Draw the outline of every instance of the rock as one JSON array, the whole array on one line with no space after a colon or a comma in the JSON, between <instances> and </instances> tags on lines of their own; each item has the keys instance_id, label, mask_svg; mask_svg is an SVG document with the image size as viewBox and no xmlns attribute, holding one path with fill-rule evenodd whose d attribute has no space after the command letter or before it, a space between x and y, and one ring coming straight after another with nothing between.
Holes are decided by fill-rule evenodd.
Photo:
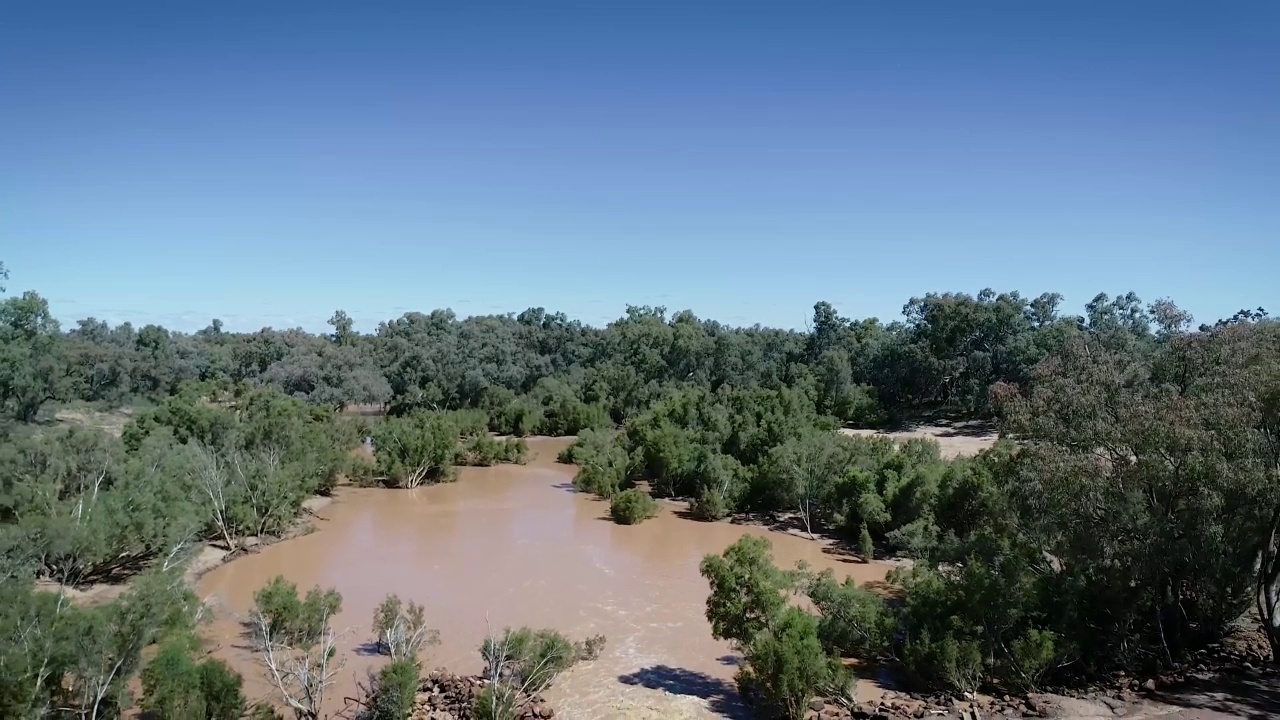
<instances>
[{"instance_id":1,"label":"rock","mask_svg":"<svg viewBox=\"0 0 1280 720\"><path fill-rule=\"evenodd\" d=\"M1101 702L1113 711L1124 706L1123 702L1115 698L1103 695L1099 699Z\"/></svg>"},{"instance_id":2,"label":"rock","mask_svg":"<svg viewBox=\"0 0 1280 720\"><path fill-rule=\"evenodd\" d=\"M1154 679L1148 679L1141 685L1142 689L1148 692L1154 692L1156 689L1156 683Z\"/></svg>"},{"instance_id":3,"label":"rock","mask_svg":"<svg viewBox=\"0 0 1280 720\"><path fill-rule=\"evenodd\" d=\"M825 707L825 703L822 699L818 698L813 698L809 704L809 708L815 712L821 712Z\"/></svg>"}]
</instances>

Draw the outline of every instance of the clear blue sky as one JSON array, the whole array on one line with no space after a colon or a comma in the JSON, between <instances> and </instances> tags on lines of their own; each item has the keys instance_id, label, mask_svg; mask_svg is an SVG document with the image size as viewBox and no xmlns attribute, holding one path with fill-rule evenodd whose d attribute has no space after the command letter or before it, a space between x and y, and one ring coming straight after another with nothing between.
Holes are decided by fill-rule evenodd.
<instances>
[{"instance_id":1,"label":"clear blue sky","mask_svg":"<svg viewBox=\"0 0 1280 720\"><path fill-rule=\"evenodd\" d=\"M739 324L803 325L815 300L831 300L844 315L896 319L907 297L933 290L1060 290L1074 312L1097 291L1171 297L1206 322L1248 306L1280 307L1280 2L1073 1L817 2L521 2L217 2L7 2L0 6L0 257L11 269L10 292L37 288L64 321L89 316L195 330L217 315L233 329L299 325L318 330L335 308L346 308L364 329L409 310L450 306L463 315L546 306L597 324L621 315L627 303L664 305Z\"/></svg>"}]
</instances>

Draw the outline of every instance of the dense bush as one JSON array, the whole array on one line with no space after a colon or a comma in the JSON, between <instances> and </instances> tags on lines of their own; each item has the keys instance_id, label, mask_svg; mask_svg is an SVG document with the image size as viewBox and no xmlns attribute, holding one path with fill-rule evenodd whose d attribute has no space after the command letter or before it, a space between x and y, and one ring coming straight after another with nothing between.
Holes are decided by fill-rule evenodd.
<instances>
[{"instance_id":1,"label":"dense bush","mask_svg":"<svg viewBox=\"0 0 1280 720\"><path fill-rule=\"evenodd\" d=\"M526 627L507 629L499 636L487 638L480 651L486 667L500 667L499 677L509 680L531 693L537 693L549 686L557 676L578 661L579 650L572 641L556 631L548 629L536 630Z\"/></svg>"},{"instance_id":2,"label":"dense bush","mask_svg":"<svg viewBox=\"0 0 1280 720\"><path fill-rule=\"evenodd\" d=\"M872 659L887 654L894 627L894 621L883 599L871 592L858 587L852 577L838 583L832 572L828 570L807 580L804 590L819 614L817 633L824 647L832 654Z\"/></svg>"},{"instance_id":3,"label":"dense bush","mask_svg":"<svg viewBox=\"0 0 1280 720\"><path fill-rule=\"evenodd\" d=\"M606 499L610 498L629 485L628 471L630 467L630 460L625 450L616 442L613 434L599 431L587 431L571 446L561 453L560 460L577 464L579 469L573 480L574 487L580 491L592 493Z\"/></svg>"},{"instance_id":4,"label":"dense bush","mask_svg":"<svg viewBox=\"0 0 1280 720\"><path fill-rule=\"evenodd\" d=\"M655 501L646 493L640 489L632 488L621 492L614 496L610 503L610 514L613 520L619 524L630 525L637 524L657 515L658 507Z\"/></svg>"},{"instance_id":5,"label":"dense bush","mask_svg":"<svg viewBox=\"0 0 1280 720\"><path fill-rule=\"evenodd\" d=\"M243 679L220 660L207 658L197 663L191 656L193 640L185 635L177 635L164 642L141 673L142 707L155 720L239 720L245 712L246 702L242 692Z\"/></svg>"},{"instance_id":6,"label":"dense bush","mask_svg":"<svg viewBox=\"0 0 1280 720\"><path fill-rule=\"evenodd\" d=\"M420 682L420 667L417 661L410 658L405 658L390 662L379 671L372 685L366 711L360 716L362 720L407 720L414 709L415 696Z\"/></svg>"},{"instance_id":7,"label":"dense bush","mask_svg":"<svg viewBox=\"0 0 1280 720\"><path fill-rule=\"evenodd\" d=\"M743 654L743 663L736 678L743 696L768 717L803 718L811 698L818 692L848 696L852 679L843 668L838 651L854 645L865 647L883 643L889 625L874 601L863 598L855 587L838 585L829 574L808 578L805 572L785 572L772 563L769 540L748 535L731 545L722 555L707 555L699 569L712 588L706 604L706 615L716 638L730 640ZM831 612L831 617L816 618L789 603L794 591L807 584L816 604Z\"/></svg>"},{"instance_id":8,"label":"dense bush","mask_svg":"<svg viewBox=\"0 0 1280 720\"><path fill-rule=\"evenodd\" d=\"M743 664L737 675L737 683L742 695L755 705L764 716L801 720L809 709L809 702L819 690L843 690L853 681L836 658L826 654L818 638L816 618L794 607L783 610L766 629L754 636L744 650Z\"/></svg>"},{"instance_id":9,"label":"dense bush","mask_svg":"<svg viewBox=\"0 0 1280 720\"><path fill-rule=\"evenodd\" d=\"M562 673L579 661L596 659L603 648L606 639L601 635L592 636L581 642L574 642L555 630L521 627L515 629L507 628L499 635L487 636L480 649L485 675L490 681L474 700L474 707L477 717L498 720L515 720L520 714L522 701L545 690Z\"/></svg>"},{"instance_id":10,"label":"dense bush","mask_svg":"<svg viewBox=\"0 0 1280 720\"><path fill-rule=\"evenodd\" d=\"M528 450L526 442L521 438L498 439L486 434L479 434L464 440L455 457L455 464L461 466L488 466L507 463L523 464Z\"/></svg>"},{"instance_id":11,"label":"dense bush","mask_svg":"<svg viewBox=\"0 0 1280 720\"><path fill-rule=\"evenodd\" d=\"M438 482L452 480L460 433L452 418L442 413L417 412L403 417L389 417L374 426L373 437L378 475L384 484L392 487L413 488Z\"/></svg>"},{"instance_id":12,"label":"dense bush","mask_svg":"<svg viewBox=\"0 0 1280 720\"><path fill-rule=\"evenodd\" d=\"M267 585L255 592L253 613L256 618L261 618L270 637L276 642L302 647L310 647L318 642L330 619L340 611L343 597L335 590L313 587L303 596L299 596L297 587L282 576L276 576Z\"/></svg>"},{"instance_id":13,"label":"dense bush","mask_svg":"<svg viewBox=\"0 0 1280 720\"><path fill-rule=\"evenodd\" d=\"M169 635L191 631L198 603L174 572L152 571L134 578L130 588L115 600L90 607L76 606L52 593L34 589L33 584L10 577L0 584L0 708L0 717L42 717L48 708L60 708L76 716L119 717L129 696L125 687L141 668L144 648ZM177 685L196 691L201 679L179 671ZM200 708L202 700L173 697L170 703L176 708Z\"/></svg>"}]
</instances>

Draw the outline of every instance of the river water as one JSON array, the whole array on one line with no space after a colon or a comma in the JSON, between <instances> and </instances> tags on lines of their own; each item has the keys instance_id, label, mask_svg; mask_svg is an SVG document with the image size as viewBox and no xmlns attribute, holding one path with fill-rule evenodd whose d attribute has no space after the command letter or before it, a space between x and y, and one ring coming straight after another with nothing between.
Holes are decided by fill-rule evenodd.
<instances>
[{"instance_id":1,"label":"river water","mask_svg":"<svg viewBox=\"0 0 1280 720\"><path fill-rule=\"evenodd\" d=\"M269 696L261 670L244 649L238 619L247 615L255 590L280 573L304 590L315 585L339 589L344 607L334 626L348 630L339 646L346 664L324 707L336 715L369 671L386 661L360 648L373 639L369 629L374 608L390 592L423 604L441 639L423 664L465 674L480 671L478 648L488 628L524 625L555 628L576 639L601 632L608 639L600 659L574 667L546 694L563 718L701 718L739 715L732 679L737 661L726 643L714 640L703 614L708 587L697 568L704 554L720 552L746 532L771 538L776 563L787 568L800 560L866 581L884 579L886 565L864 563L825 551L822 542L752 526L700 522L680 517L680 505L665 503L659 516L636 526L618 526L608 519L608 503L572 491L573 468L553 463L567 439L535 439L529 442L533 459L528 465L463 469L457 482L412 490L340 488L333 503L322 509L313 533L264 548L207 572L198 582L199 593L213 605L215 619L207 631L217 654L246 676L246 692L253 698Z\"/></svg>"}]
</instances>

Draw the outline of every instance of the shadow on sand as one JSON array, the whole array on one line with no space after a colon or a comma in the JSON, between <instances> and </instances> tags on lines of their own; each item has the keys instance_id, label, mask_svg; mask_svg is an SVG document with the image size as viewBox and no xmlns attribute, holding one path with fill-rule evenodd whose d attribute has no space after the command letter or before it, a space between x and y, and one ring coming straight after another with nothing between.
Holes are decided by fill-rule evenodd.
<instances>
[{"instance_id":1,"label":"shadow on sand","mask_svg":"<svg viewBox=\"0 0 1280 720\"><path fill-rule=\"evenodd\" d=\"M1152 699L1171 705L1190 709L1211 711L1239 718L1262 719L1280 717L1280 674L1269 673L1235 676L1221 676L1210 679L1190 679L1175 687L1156 693Z\"/></svg>"},{"instance_id":2,"label":"shadow on sand","mask_svg":"<svg viewBox=\"0 0 1280 720\"><path fill-rule=\"evenodd\" d=\"M645 667L633 673L618 676L618 680L624 684L665 691L671 694L695 697L706 701L710 710L727 718L745 718L749 716L739 698L736 688L732 682L710 676L704 673L662 665ZM723 664L728 656L720 659Z\"/></svg>"}]
</instances>

